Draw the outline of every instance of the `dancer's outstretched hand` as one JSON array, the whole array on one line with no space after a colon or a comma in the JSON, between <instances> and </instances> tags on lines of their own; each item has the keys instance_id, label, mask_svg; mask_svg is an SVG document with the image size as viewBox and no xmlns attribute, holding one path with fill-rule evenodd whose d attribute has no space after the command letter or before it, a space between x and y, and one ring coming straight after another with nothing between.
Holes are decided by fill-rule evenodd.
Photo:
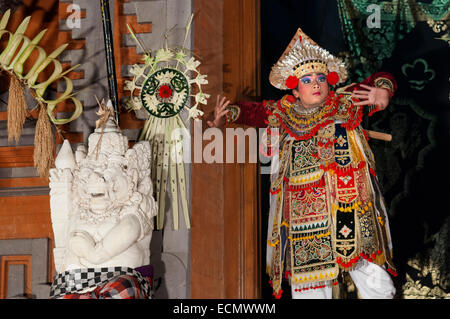
<instances>
[{"instance_id":1,"label":"dancer's outstretched hand","mask_svg":"<svg viewBox=\"0 0 450 319\"><path fill-rule=\"evenodd\" d=\"M380 110L384 110L388 106L390 98L389 93L387 89L368 86L369 85L360 84L360 86L368 90L356 90L352 92L352 97L360 99L360 102L354 103L354 105L373 105L377 106Z\"/></svg>"},{"instance_id":2,"label":"dancer's outstretched hand","mask_svg":"<svg viewBox=\"0 0 450 319\"><path fill-rule=\"evenodd\" d=\"M209 127L223 128L225 125L225 117L228 112L227 107L230 103L230 101L224 96L221 98L218 94L217 98L213 116L212 120L208 120L207 123Z\"/></svg>"}]
</instances>

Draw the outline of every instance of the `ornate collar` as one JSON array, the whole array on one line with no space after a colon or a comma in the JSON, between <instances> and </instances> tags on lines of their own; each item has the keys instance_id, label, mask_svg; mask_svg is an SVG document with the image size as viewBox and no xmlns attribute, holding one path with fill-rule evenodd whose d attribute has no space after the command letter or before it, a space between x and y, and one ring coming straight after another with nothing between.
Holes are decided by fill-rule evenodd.
<instances>
[{"instance_id":1,"label":"ornate collar","mask_svg":"<svg viewBox=\"0 0 450 319\"><path fill-rule=\"evenodd\" d=\"M310 138L316 134L319 129L333 122L333 117L338 110L339 104L339 96L335 95L334 91L330 91L329 95L323 105L309 110L300 108L295 99L290 95L284 96L277 104L277 111L273 113L280 121L286 132L297 140L305 140Z\"/></svg>"},{"instance_id":2,"label":"ornate collar","mask_svg":"<svg viewBox=\"0 0 450 319\"><path fill-rule=\"evenodd\" d=\"M293 104L292 102L293 107L292 108L293 112L294 112L301 115L307 116L317 112L321 107L322 106L318 106L311 108L306 108L296 100Z\"/></svg>"}]
</instances>

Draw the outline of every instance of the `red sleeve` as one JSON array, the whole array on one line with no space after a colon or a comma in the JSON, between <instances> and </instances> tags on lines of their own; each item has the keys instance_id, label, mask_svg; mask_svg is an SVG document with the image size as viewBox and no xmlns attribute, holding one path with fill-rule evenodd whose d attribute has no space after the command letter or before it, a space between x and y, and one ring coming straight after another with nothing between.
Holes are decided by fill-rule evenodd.
<instances>
[{"instance_id":1,"label":"red sleeve","mask_svg":"<svg viewBox=\"0 0 450 319\"><path fill-rule=\"evenodd\" d=\"M390 73L384 72L378 72L373 74L364 80L360 83L348 86L345 90L347 92L351 92L354 90L366 90L359 85L363 84L374 87L384 88L388 90L390 99L393 96L398 87L394 77ZM379 108L374 106L369 106L369 116L370 116L379 111Z\"/></svg>"},{"instance_id":2,"label":"red sleeve","mask_svg":"<svg viewBox=\"0 0 450 319\"><path fill-rule=\"evenodd\" d=\"M350 92L356 89L360 89L364 90L364 88L360 87L360 84L364 84L370 86L378 87L382 87L388 89L390 92L390 96L392 97L398 87L394 77L390 73L384 72L378 72L371 75L360 83L358 84L354 84L347 87L345 91Z\"/></svg>"},{"instance_id":3,"label":"red sleeve","mask_svg":"<svg viewBox=\"0 0 450 319\"><path fill-rule=\"evenodd\" d=\"M267 126L267 120L268 116L265 108L263 102L250 102L243 101L236 103L240 109L240 113L238 118L233 122L237 124L242 124L254 127L262 128Z\"/></svg>"}]
</instances>

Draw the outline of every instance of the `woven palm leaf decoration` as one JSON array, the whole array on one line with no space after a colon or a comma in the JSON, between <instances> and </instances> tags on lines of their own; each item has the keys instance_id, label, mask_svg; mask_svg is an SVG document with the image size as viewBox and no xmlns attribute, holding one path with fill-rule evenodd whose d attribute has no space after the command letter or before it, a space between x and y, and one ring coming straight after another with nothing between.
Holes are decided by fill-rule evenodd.
<instances>
[{"instance_id":1,"label":"woven palm leaf decoration","mask_svg":"<svg viewBox=\"0 0 450 319\"><path fill-rule=\"evenodd\" d=\"M195 119L204 113L198 109L199 104L206 104L209 95L202 92L201 86L208 83L205 75L200 74L198 67L200 63L194 57L190 57L184 43L181 48L169 48L166 43L164 47L157 50L155 55L151 55L149 51L144 49L129 26L128 27L133 38L145 53L143 58L144 64L137 64L132 67L131 72L134 76L132 80L125 82L125 89L131 92L127 108L135 111L145 109L148 115L141 133L139 140L147 140L151 143L152 171L152 181L155 188L158 206L157 229L162 229L164 225L164 216L166 205L166 188L170 188L171 205L173 216L173 227L176 231L179 227L179 203L183 212L186 226L189 230L190 224L186 189L185 170L183 160L184 156L180 136L173 137L174 130L180 129L189 134L180 116L183 110L187 111L189 115L188 119ZM192 16L186 27L185 43L192 20Z\"/></svg>"},{"instance_id":2,"label":"woven palm leaf decoration","mask_svg":"<svg viewBox=\"0 0 450 319\"><path fill-rule=\"evenodd\" d=\"M74 97L72 80L65 76L80 65L76 65L65 71L57 58L69 44L63 44L48 55L43 48L38 45L47 30L41 30L32 40L24 35L27 30L31 15L23 20L14 33L6 29L11 13L8 9L3 15L0 21L0 40L8 35L8 41L6 47L0 51L0 70L8 75L10 80L8 107L8 140L19 141L27 113L24 87L28 88L32 96L38 101L39 111L35 134L34 164L41 177L46 177L53 162L53 139L50 121L57 125L65 124L78 118L82 112L82 103ZM57 105L70 98L76 108L69 118L55 118L54 111ZM65 90L55 99L48 98L47 90L51 84L61 80L65 80ZM37 80L39 75L51 64L53 64L53 72L46 80L40 83ZM28 71L24 74L24 65L35 50L39 54Z\"/></svg>"}]
</instances>

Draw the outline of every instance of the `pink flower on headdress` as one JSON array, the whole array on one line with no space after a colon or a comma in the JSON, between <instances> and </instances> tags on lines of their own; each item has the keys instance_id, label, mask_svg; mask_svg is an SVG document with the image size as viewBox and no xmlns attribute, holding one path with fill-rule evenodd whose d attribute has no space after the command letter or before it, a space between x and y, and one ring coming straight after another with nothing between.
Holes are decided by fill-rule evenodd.
<instances>
[{"instance_id":1,"label":"pink flower on headdress","mask_svg":"<svg viewBox=\"0 0 450 319\"><path fill-rule=\"evenodd\" d=\"M285 85L286 83L286 87L290 88L288 89L293 89L297 88L299 80L297 77L293 76L289 76L286 80Z\"/></svg>"}]
</instances>

